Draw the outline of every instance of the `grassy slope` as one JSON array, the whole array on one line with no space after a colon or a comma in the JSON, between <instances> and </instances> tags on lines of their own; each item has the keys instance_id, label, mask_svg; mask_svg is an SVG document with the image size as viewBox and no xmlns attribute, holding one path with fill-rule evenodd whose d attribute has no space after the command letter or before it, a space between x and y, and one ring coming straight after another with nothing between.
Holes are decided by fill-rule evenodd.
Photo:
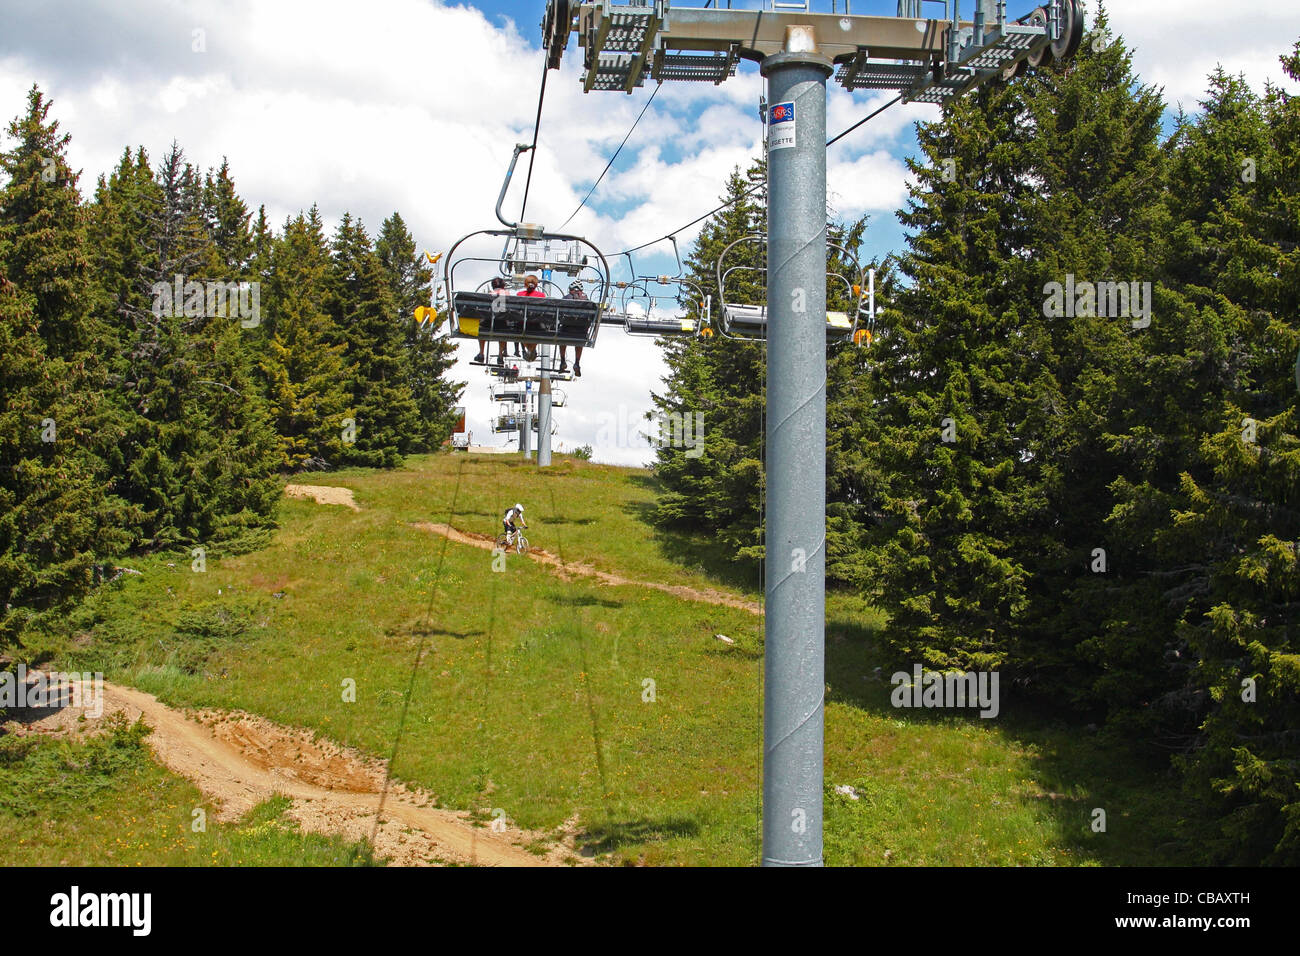
<instances>
[{"instance_id":1,"label":"grassy slope","mask_svg":"<svg viewBox=\"0 0 1300 956\"><path fill-rule=\"evenodd\" d=\"M655 533L644 521L655 495L646 473L565 460L543 473L516 459L434 456L414 459L400 472L332 472L320 482L353 488L362 512L286 500L272 546L240 557L209 556L206 573L193 573L186 558L154 558L89 603L47 649L70 668L97 668L177 705L242 708L291 725L305 726L378 756L391 755L416 654L422 652L394 774L430 789L448 806L504 813L527 828L553 828L577 816L590 842L622 862L748 864L757 859L762 620L743 611L684 601L653 590L564 581L520 557L493 574L492 555L410 528L413 521L447 521L464 530L495 533L501 513L517 499L527 504L533 545L635 579L732 589L757 598L757 577L723 563L707 541ZM987 721L891 709L887 684L871 678L871 635L880 615L847 595L828 601L827 862L873 864L1180 863L1175 833L1176 790L1074 732L1004 719ZM1092 807L1107 809L1108 833L1089 831ZM356 681L356 703L342 700L347 679ZM857 801L830 790L841 783L856 788Z\"/></svg>"}]
</instances>

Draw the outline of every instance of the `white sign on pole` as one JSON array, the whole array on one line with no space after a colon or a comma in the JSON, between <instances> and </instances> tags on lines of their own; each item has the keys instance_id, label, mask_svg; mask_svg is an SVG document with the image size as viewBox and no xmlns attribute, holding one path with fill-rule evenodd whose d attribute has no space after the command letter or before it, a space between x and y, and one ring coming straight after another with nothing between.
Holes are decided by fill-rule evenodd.
<instances>
[{"instance_id":1,"label":"white sign on pole","mask_svg":"<svg viewBox=\"0 0 1300 956\"><path fill-rule=\"evenodd\" d=\"M768 111L768 150L787 148L792 148L796 146L796 130L795 107L793 102L773 104Z\"/></svg>"}]
</instances>

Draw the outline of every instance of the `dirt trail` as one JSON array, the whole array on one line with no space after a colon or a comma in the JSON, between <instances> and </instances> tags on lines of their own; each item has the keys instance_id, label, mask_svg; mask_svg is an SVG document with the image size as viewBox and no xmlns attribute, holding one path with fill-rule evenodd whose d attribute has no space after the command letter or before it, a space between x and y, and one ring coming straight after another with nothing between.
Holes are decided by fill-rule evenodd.
<instances>
[{"instance_id":1,"label":"dirt trail","mask_svg":"<svg viewBox=\"0 0 1300 956\"><path fill-rule=\"evenodd\" d=\"M384 778L384 763L314 737L310 731L290 729L249 714L202 711L191 716L163 704L152 695L130 688L104 683L103 715L122 711L131 721L142 715L153 730L148 742L163 766L190 779L217 808L214 815L218 820L234 820L275 793L292 798L293 808L287 813L307 831L341 834L351 840L370 838ZM467 815L433 807L429 793L390 783L381 823L373 839L377 856L389 857L393 865L415 866L441 862L471 863L494 866L545 866L570 862L578 855L570 846L558 846L539 857L521 847L541 836L512 827L501 833L470 824ZM23 733L74 732L80 710L68 707L25 727Z\"/></svg>"},{"instance_id":2,"label":"dirt trail","mask_svg":"<svg viewBox=\"0 0 1300 956\"><path fill-rule=\"evenodd\" d=\"M285 487L284 494L289 497L314 499L318 504L333 504L346 506L355 511L361 510L354 500L354 492L350 489L334 486L321 486L290 484Z\"/></svg>"},{"instance_id":3,"label":"dirt trail","mask_svg":"<svg viewBox=\"0 0 1300 956\"><path fill-rule=\"evenodd\" d=\"M736 608L758 615L763 615L763 606L758 602L737 597L720 591L629 579L576 562L563 562L555 555L538 547L529 551L530 558L555 569L562 579L571 580L577 576L594 578L607 585L652 588L684 599ZM339 487L289 484L284 491L290 497L311 498L322 504L338 504L347 506L357 511L361 510L355 503L352 490ZM459 543L490 550L494 547L494 538L470 532L462 532L443 523L429 523L421 522L412 524L415 528L439 534Z\"/></svg>"},{"instance_id":4,"label":"dirt trail","mask_svg":"<svg viewBox=\"0 0 1300 956\"><path fill-rule=\"evenodd\" d=\"M588 565L571 561L563 563L555 554L533 547L527 555L537 562L553 567L563 579L568 580L578 576L595 578L605 584L617 586L631 586L656 589L683 599L726 606L748 611L760 615L764 612L760 603L731 595L720 591L629 579L615 574L598 570ZM494 547L494 539L488 536L459 530L442 523L414 522L413 527L444 536L455 542L489 550Z\"/></svg>"}]
</instances>

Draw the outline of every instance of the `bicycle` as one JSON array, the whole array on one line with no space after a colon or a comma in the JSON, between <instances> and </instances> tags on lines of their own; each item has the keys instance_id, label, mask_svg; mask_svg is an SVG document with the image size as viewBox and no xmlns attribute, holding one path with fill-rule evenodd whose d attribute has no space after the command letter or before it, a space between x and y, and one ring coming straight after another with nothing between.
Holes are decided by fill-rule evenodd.
<instances>
[{"instance_id":1,"label":"bicycle","mask_svg":"<svg viewBox=\"0 0 1300 956\"><path fill-rule=\"evenodd\" d=\"M513 548L519 555L529 552L529 543L521 530L517 529L513 532L508 534L504 532L498 535L495 544L495 549L502 551L507 551Z\"/></svg>"}]
</instances>

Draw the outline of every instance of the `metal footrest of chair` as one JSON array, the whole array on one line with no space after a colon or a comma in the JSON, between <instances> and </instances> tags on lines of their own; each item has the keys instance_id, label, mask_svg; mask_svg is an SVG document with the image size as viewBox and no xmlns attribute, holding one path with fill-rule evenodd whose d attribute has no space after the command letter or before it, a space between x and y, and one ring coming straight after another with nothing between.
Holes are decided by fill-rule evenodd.
<instances>
[{"instance_id":1,"label":"metal footrest of chair","mask_svg":"<svg viewBox=\"0 0 1300 956\"><path fill-rule=\"evenodd\" d=\"M738 58L734 49L730 52L722 55L670 53L660 50L656 56L652 69L652 77L659 81L671 80L720 83L735 74Z\"/></svg>"}]
</instances>

